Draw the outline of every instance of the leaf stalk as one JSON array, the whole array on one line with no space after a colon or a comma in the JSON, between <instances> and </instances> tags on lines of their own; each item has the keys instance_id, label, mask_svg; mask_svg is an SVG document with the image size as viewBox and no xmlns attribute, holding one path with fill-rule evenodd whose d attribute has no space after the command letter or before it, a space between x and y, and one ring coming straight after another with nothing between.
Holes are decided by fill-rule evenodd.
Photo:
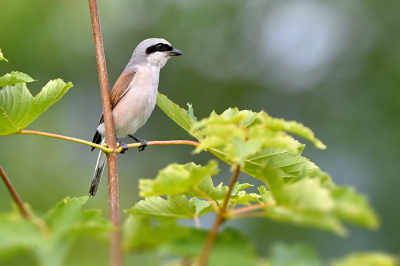
<instances>
[{"instance_id":1,"label":"leaf stalk","mask_svg":"<svg viewBox=\"0 0 400 266\"><path fill-rule=\"evenodd\" d=\"M29 213L25 207L22 200L15 189L12 185L10 181L4 171L2 167L0 165L0 175L2 179L10 193L17 205L20 211L22 216L27 219L30 219L31 217Z\"/></svg>"}]
</instances>

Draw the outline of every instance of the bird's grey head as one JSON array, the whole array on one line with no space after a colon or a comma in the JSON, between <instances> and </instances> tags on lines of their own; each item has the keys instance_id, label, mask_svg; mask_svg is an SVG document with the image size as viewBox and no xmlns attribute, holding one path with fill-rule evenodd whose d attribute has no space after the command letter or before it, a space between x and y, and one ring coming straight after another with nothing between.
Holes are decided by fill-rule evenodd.
<instances>
[{"instance_id":1,"label":"bird's grey head","mask_svg":"<svg viewBox=\"0 0 400 266\"><path fill-rule=\"evenodd\" d=\"M170 43L164 39L155 38L151 38L143 41L137 46L133 53L132 57L127 66L125 70L134 70L135 66L140 65L144 65L153 66L161 68L165 65L168 59L172 56L176 56L183 55L182 52L172 47Z\"/></svg>"}]
</instances>

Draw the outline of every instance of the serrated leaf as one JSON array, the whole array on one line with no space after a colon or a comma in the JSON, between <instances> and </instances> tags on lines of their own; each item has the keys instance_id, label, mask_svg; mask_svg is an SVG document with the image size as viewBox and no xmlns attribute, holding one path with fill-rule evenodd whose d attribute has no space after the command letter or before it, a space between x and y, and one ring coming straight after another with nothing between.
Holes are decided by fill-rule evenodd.
<instances>
[{"instance_id":1,"label":"serrated leaf","mask_svg":"<svg viewBox=\"0 0 400 266\"><path fill-rule=\"evenodd\" d=\"M346 257L342 259L337 259L332 261L329 265L332 266L356 266L354 265L361 266L395 266L399 265L399 263L398 259L391 255L385 254L386 253L375 252L372 252L368 253L356 253L349 255Z\"/></svg>"},{"instance_id":2,"label":"serrated leaf","mask_svg":"<svg viewBox=\"0 0 400 266\"><path fill-rule=\"evenodd\" d=\"M283 130L287 132L293 133L297 135L301 136L307 139L314 144L316 148L322 149L326 149L326 147L319 139L315 138L314 134L311 130L310 128L306 127L302 124L295 121L286 121L282 119L273 118L269 116L269 115L265 113L261 113L260 116L261 120L265 123L266 123L268 127L273 129L276 130Z\"/></svg>"},{"instance_id":3,"label":"serrated leaf","mask_svg":"<svg viewBox=\"0 0 400 266\"><path fill-rule=\"evenodd\" d=\"M250 193L248 194L244 191L240 191L235 195L231 196L231 203L235 204L250 205L250 202L258 202L261 197L262 196L255 193Z\"/></svg>"},{"instance_id":4,"label":"serrated leaf","mask_svg":"<svg viewBox=\"0 0 400 266\"><path fill-rule=\"evenodd\" d=\"M0 78L0 87L2 87L19 83L31 82L36 81L26 74L19 72L12 72L10 73L5 75L1 77Z\"/></svg>"},{"instance_id":5,"label":"serrated leaf","mask_svg":"<svg viewBox=\"0 0 400 266\"><path fill-rule=\"evenodd\" d=\"M304 177L292 183L285 183L284 179L280 170L266 166L261 170L259 170L259 176L268 186L273 197L276 202L276 206L266 207L265 212L268 217L277 221L323 229L343 235L345 232L338 219L333 213L334 207L334 201L330 194L329 190L321 184L321 180L317 178Z\"/></svg>"},{"instance_id":6,"label":"serrated leaf","mask_svg":"<svg viewBox=\"0 0 400 266\"><path fill-rule=\"evenodd\" d=\"M335 202L335 206L334 211L336 215L345 221L351 223L369 228L375 228L379 225L379 221L377 216L373 210L369 205L367 201L366 197L354 191L354 189L349 187L337 187L331 190L331 194Z\"/></svg>"},{"instance_id":7,"label":"serrated leaf","mask_svg":"<svg viewBox=\"0 0 400 266\"><path fill-rule=\"evenodd\" d=\"M72 83L65 84L60 78L49 82L36 97L32 96L27 88L25 83L20 83L13 86L5 86L0 92L0 135L6 135L18 133L35 119L48 108L56 102L72 87Z\"/></svg>"},{"instance_id":8,"label":"serrated leaf","mask_svg":"<svg viewBox=\"0 0 400 266\"><path fill-rule=\"evenodd\" d=\"M157 100L156 102L159 107L174 121L180 126L196 138L201 139L202 138L200 134L196 131L191 132L191 128L195 121L187 114L187 111L182 108L181 108L176 104L169 100L165 95L158 93L157 96ZM192 110L193 112L193 107Z\"/></svg>"},{"instance_id":9,"label":"serrated leaf","mask_svg":"<svg viewBox=\"0 0 400 266\"><path fill-rule=\"evenodd\" d=\"M232 190L236 192L234 193L238 193L240 191L253 186L252 184L246 183L241 184L238 182L237 181L234 185Z\"/></svg>"},{"instance_id":10,"label":"serrated leaf","mask_svg":"<svg viewBox=\"0 0 400 266\"><path fill-rule=\"evenodd\" d=\"M1 48L0 51L0 61L3 60L7 62L9 61L5 58L4 57L3 53L1 52Z\"/></svg>"},{"instance_id":11,"label":"serrated leaf","mask_svg":"<svg viewBox=\"0 0 400 266\"><path fill-rule=\"evenodd\" d=\"M191 191L187 191L185 194L188 196L202 198L206 198L203 194L207 195L207 199L210 198L214 200L221 200L225 198L229 190L229 186L223 186L222 182L216 187L215 188L211 177L206 177L198 184L196 189Z\"/></svg>"},{"instance_id":12,"label":"serrated leaf","mask_svg":"<svg viewBox=\"0 0 400 266\"><path fill-rule=\"evenodd\" d=\"M231 228L226 228L217 235L207 266L219 266L223 265L236 266L255 266L257 263L255 250L245 236L244 236L236 230ZM169 256L177 256L185 258L189 261L194 262L199 254L201 250L208 233L208 231L200 229L190 228L188 233L171 241L162 247L161 252Z\"/></svg>"},{"instance_id":13,"label":"serrated leaf","mask_svg":"<svg viewBox=\"0 0 400 266\"><path fill-rule=\"evenodd\" d=\"M109 221L100 216L100 211L92 210L82 212L81 207L86 202L88 197L68 199L67 198L58 204L46 214L44 219L34 216L29 221L23 217L16 211L6 214L0 215L0 256L5 255L16 250L24 250L33 253L40 265L50 265L55 266L62 265L65 259L67 254L75 240L80 237L87 236L103 240L108 240L108 234L113 228Z\"/></svg>"},{"instance_id":14,"label":"serrated leaf","mask_svg":"<svg viewBox=\"0 0 400 266\"><path fill-rule=\"evenodd\" d=\"M139 182L140 196L144 197L164 195L180 195L190 191L200 183L205 178L218 174L219 170L217 161L213 160L203 167L189 162L187 165L171 164L160 171L155 179L140 179Z\"/></svg>"},{"instance_id":15,"label":"serrated leaf","mask_svg":"<svg viewBox=\"0 0 400 266\"><path fill-rule=\"evenodd\" d=\"M177 221L172 219L164 220L160 221L157 225L152 225L152 224L149 218L135 216L130 214L123 226L123 234L122 234L124 238L123 243L124 249L127 251L146 251L153 250L159 247L166 242L174 238L176 238L187 233L187 228L182 226L178 226Z\"/></svg>"},{"instance_id":16,"label":"serrated leaf","mask_svg":"<svg viewBox=\"0 0 400 266\"><path fill-rule=\"evenodd\" d=\"M206 213L202 212L205 208L205 204L211 204L209 203L204 203L204 205L200 205L193 200L194 199L188 200L183 194L178 196L168 196L166 200L160 197L149 197L142 200L135 204L135 206L128 210L126 212L150 218L163 219L163 218L186 219L195 219L198 213L204 214Z\"/></svg>"},{"instance_id":17,"label":"serrated leaf","mask_svg":"<svg viewBox=\"0 0 400 266\"><path fill-rule=\"evenodd\" d=\"M289 245L282 243L278 243L273 246L270 256L268 266L320 266L323 264L319 258L313 248L307 245L301 244Z\"/></svg>"},{"instance_id":18,"label":"serrated leaf","mask_svg":"<svg viewBox=\"0 0 400 266\"><path fill-rule=\"evenodd\" d=\"M305 145L299 143L289 136L287 136L291 143L291 149L287 149L272 147L263 147L258 151L244 160L244 166L241 170L250 175L256 177L257 170L265 163L267 162L281 169L284 173L284 177L297 177L299 173L306 169L319 169L316 165L300 155L303 150ZM187 115L186 111L171 101L165 96L161 94L158 94L157 103L160 108L173 120L179 125L195 137L200 141L204 141L197 128L191 131L192 126L195 122L191 117ZM254 120L254 113L250 111L241 111L241 114L235 117L243 127L247 127L253 124L255 125L261 123ZM234 163L225 151L214 149L207 150L220 159L230 164ZM222 120L228 121L229 123L236 120L230 120L233 116L238 114L239 110L236 108L230 108L220 115ZM214 141L222 145L226 142L220 138L207 140L210 141ZM211 112L210 118L219 117L215 112Z\"/></svg>"}]
</instances>

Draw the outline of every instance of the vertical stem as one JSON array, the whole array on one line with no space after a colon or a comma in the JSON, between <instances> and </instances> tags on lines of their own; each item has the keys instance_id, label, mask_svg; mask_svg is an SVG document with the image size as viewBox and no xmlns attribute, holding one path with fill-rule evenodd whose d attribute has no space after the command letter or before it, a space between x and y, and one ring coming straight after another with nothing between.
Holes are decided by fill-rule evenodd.
<instances>
[{"instance_id":1,"label":"vertical stem","mask_svg":"<svg viewBox=\"0 0 400 266\"><path fill-rule=\"evenodd\" d=\"M4 171L0 165L0 175L2 178L11 195L16 203L22 215L26 218L30 218L30 215L26 209L21 199L16 191L12 185L10 181L7 177Z\"/></svg>"},{"instance_id":2,"label":"vertical stem","mask_svg":"<svg viewBox=\"0 0 400 266\"><path fill-rule=\"evenodd\" d=\"M227 195L226 196L222 207L217 215L217 217L209 234L203 246L203 248L196 265L199 266L206 266L213 246L220 226L225 221L225 217L226 209L228 205L231 193L234 185L237 179L238 175L240 171L240 167L238 165L232 177Z\"/></svg>"},{"instance_id":3,"label":"vertical stem","mask_svg":"<svg viewBox=\"0 0 400 266\"><path fill-rule=\"evenodd\" d=\"M116 146L114 136L114 128L111 105L110 96L104 51L102 39L100 23L98 11L97 0L89 0L89 4L92 24L97 61L99 76L102 100L106 138L106 142L113 152L107 155L108 169L108 180L109 202L109 207L110 219L113 225L117 227L117 231L111 233L111 261L113 266L118 266L122 265L122 261L121 238L119 228L120 228L119 213L118 185L117 164L117 159Z\"/></svg>"}]
</instances>

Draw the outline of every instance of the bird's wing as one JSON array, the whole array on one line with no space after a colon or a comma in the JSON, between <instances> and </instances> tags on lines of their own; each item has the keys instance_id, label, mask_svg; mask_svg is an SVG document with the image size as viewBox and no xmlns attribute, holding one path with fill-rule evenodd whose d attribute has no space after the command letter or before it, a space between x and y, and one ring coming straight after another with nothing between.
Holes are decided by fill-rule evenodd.
<instances>
[{"instance_id":1,"label":"bird's wing","mask_svg":"<svg viewBox=\"0 0 400 266\"><path fill-rule=\"evenodd\" d=\"M130 72L123 72L120 77L119 77L112 90L110 95L111 99L111 109L113 110L120 100L125 96L129 89L129 85L134 77L136 72L132 71L128 71ZM104 114L102 113L100 118L99 125L103 123L104 121Z\"/></svg>"}]
</instances>

